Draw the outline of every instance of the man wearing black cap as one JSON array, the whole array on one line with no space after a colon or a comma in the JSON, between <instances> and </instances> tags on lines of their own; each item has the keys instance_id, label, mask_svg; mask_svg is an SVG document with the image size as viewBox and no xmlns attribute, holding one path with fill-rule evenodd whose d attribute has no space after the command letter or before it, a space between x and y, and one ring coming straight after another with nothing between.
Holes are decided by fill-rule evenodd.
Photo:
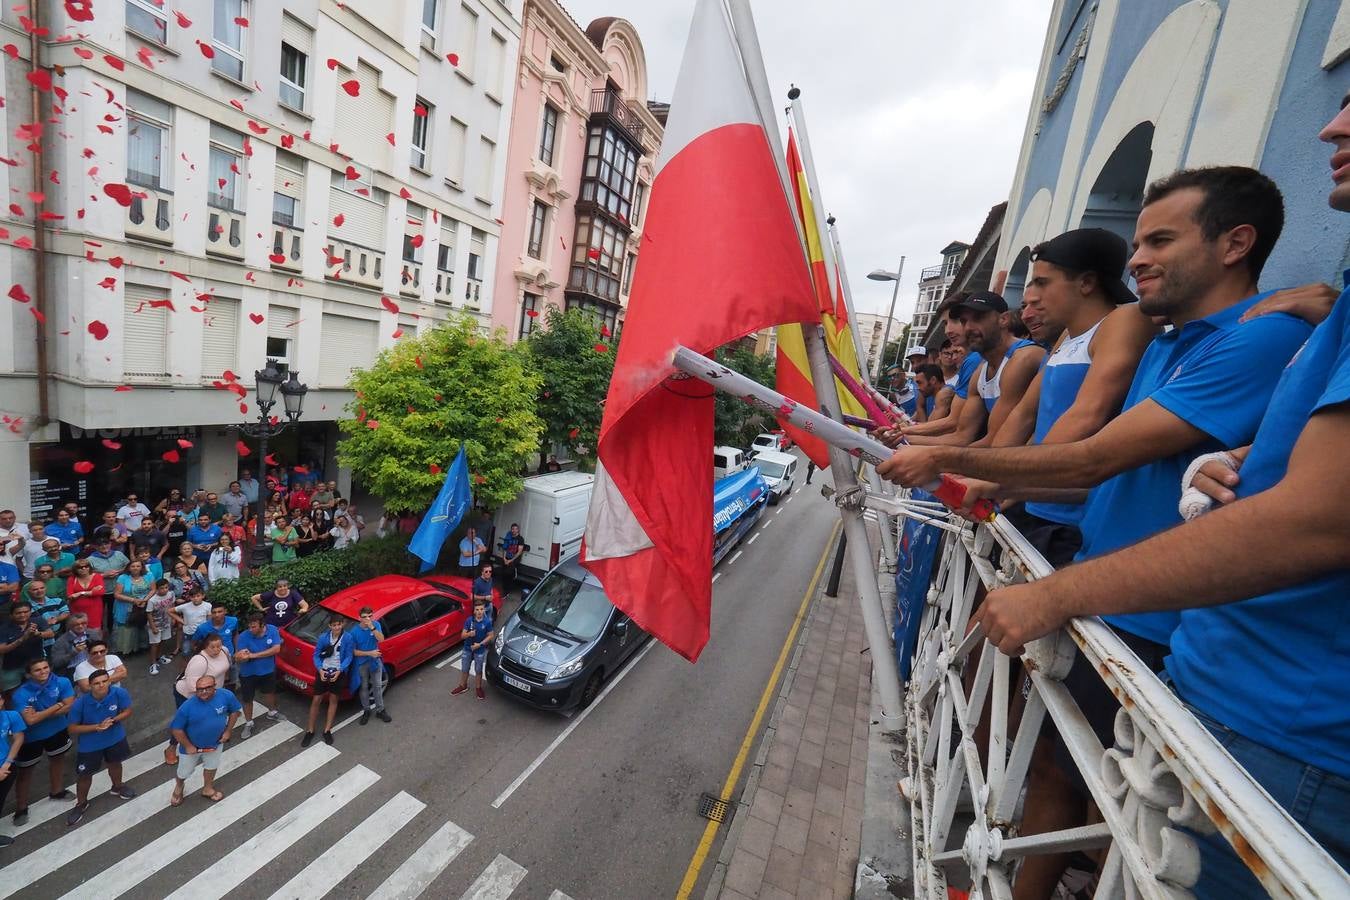
<instances>
[{"instance_id":1,"label":"man wearing black cap","mask_svg":"<svg viewBox=\"0 0 1350 900\"><path fill-rule=\"evenodd\" d=\"M971 380L971 401L962 404L954 432L934 437L921 432L905 432L907 440L917 445L986 446L1012 410L1020 401L1045 355L1044 350L1032 341L1014 338L1009 329L1010 319L1008 306L1003 297L990 291L981 291L952 303L950 313L963 328L969 353L979 355L983 360ZM897 434L890 439L899 442Z\"/></svg>"}]
</instances>

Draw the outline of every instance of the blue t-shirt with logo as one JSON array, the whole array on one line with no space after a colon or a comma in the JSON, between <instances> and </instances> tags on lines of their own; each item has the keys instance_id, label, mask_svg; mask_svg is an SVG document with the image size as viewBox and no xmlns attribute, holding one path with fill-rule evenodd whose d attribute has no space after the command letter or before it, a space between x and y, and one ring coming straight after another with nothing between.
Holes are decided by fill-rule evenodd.
<instances>
[{"instance_id":1,"label":"blue t-shirt with logo","mask_svg":"<svg viewBox=\"0 0 1350 900\"><path fill-rule=\"evenodd\" d=\"M73 519L63 526L58 522L54 522L45 526L45 534L49 537L56 537L61 543L63 548L68 548L74 545L84 536L82 526Z\"/></svg>"},{"instance_id":2,"label":"blue t-shirt with logo","mask_svg":"<svg viewBox=\"0 0 1350 900\"><path fill-rule=\"evenodd\" d=\"M73 696L74 690L70 679L52 673L44 684L40 685L31 679L25 680L14 692L11 699L12 707L21 713L27 707L39 712L50 708ZM48 718L28 726L26 739L32 741L43 740L59 733L68 726L68 714L63 714Z\"/></svg>"},{"instance_id":3,"label":"blue t-shirt with logo","mask_svg":"<svg viewBox=\"0 0 1350 900\"><path fill-rule=\"evenodd\" d=\"M241 704L232 692L219 687L208 700L204 700L195 693L180 706L170 726L171 730L182 730L195 748L216 748L227 724L229 715L242 711ZM186 753L186 747L179 747Z\"/></svg>"},{"instance_id":4,"label":"blue t-shirt with logo","mask_svg":"<svg viewBox=\"0 0 1350 900\"><path fill-rule=\"evenodd\" d=\"M483 646L475 650L470 649L473 644L482 643L493 628L492 620L486 613L481 621L471 616L466 619L463 627L463 631L472 631L472 636L465 639L463 649L465 653L479 654L486 652L487 647Z\"/></svg>"},{"instance_id":5,"label":"blue t-shirt with logo","mask_svg":"<svg viewBox=\"0 0 1350 900\"><path fill-rule=\"evenodd\" d=\"M1269 294L1260 294L1156 337L1144 352L1122 410L1127 410L1149 399L1210 437L1183 452L1116 475L1090 492L1081 526L1083 546L1076 558L1081 561L1130 545L1183 522L1178 510L1183 472L1197 455L1251 443L1283 369L1312 331L1306 322L1282 313L1268 314L1240 324L1241 315ZM1180 617L1177 612L1153 612L1102 617L1124 631L1166 645Z\"/></svg>"},{"instance_id":6,"label":"blue t-shirt with logo","mask_svg":"<svg viewBox=\"0 0 1350 900\"><path fill-rule=\"evenodd\" d=\"M1350 586L1350 561L1344 561L1339 570L1243 601L1182 611L1166 666L1182 699L1250 739L1350 780ZM1241 468L1236 493L1240 499L1269 489L1285 477L1292 449L1313 414L1350 404L1350 292L1348 288L1281 378L1260 429ZM1309 523L1309 528L1343 528L1345 523Z\"/></svg>"},{"instance_id":7,"label":"blue t-shirt with logo","mask_svg":"<svg viewBox=\"0 0 1350 900\"><path fill-rule=\"evenodd\" d=\"M262 653L281 645L282 641L278 629L272 625L264 625L263 635L256 635L247 627L234 638L236 651L247 650L251 653ZM247 677L254 677L270 674L276 670L276 655L258 659L250 659L239 662L239 675Z\"/></svg>"},{"instance_id":8,"label":"blue t-shirt with logo","mask_svg":"<svg viewBox=\"0 0 1350 900\"><path fill-rule=\"evenodd\" d=\"M204 544L216 545L222 533L222 529L218 525L212 524L204 529L194 524L187 532L187 541L193 545Z\"/></svg>"},{"instance_id":9,"label":"blue t-shirt with logo","mask_svg":"<svg viewBox=\"0 0 1350 900\"><path fill-rule=\"evenodd\" d=\"M223 624L218 627L209 619L198 626L194 636L195 641L204 641L213 633L220 635L225 650L233 656L235 648L235 636L239 629L238 617L227 615Z\"/></svg>"},{"instance_id":10,"label":"blue t-shirt with logo","mask_svg":"<svg viewBox=\"0 0 1350 900\"><path fill-rule=\"evenodd\" d=\"M96 700L90 693L81 694L69 712L72 723L82 725L94 725L115 717L132 706L130 694L119 685L111 685L103 701ZM105 731L85 732L79 736L79 749L81 753L108 749L126 738L124 723L119 721Z\"/></svg>"},{"instance_id":11,"label":"blue t-shirt with logo","mask_svg":"<svg viewBox=\"0 0 1350 900\"><path fill-rule=\"evenodd\" d=\"M978 353L968 353L962 363L957 375L956 384L954 390L956 396L964 399L968 398L971 380L984 359Z\"/></svg>"}]
</instances>

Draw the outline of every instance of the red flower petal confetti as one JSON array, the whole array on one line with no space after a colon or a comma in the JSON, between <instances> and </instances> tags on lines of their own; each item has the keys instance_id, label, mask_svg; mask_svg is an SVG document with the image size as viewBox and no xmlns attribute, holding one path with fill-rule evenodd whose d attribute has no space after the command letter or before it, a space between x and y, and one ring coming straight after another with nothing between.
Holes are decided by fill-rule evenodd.
<instances>
[{"instance_id":1,"label":"red flower petal confetti","mask_svg":"<svg viewBox=\"0 0 1350 900\"><path fill-rule=\"evenodd\" d=\"M131 206L133 197L131 189L126 184L120 183L108 183L103 186L103 191L105 195L117 202L120 206L128 208Z\"/></svg>"},{"instance_id":2,"label":"red flower petal confetti","mask_svg":"<svg viewBox=\"0 0 1350 900\"><path fill-rule=\"evenodd\" d=\"M429 473L434 475L436 474L440 474L442 470L437 464L431 463L428 467Z\"/></svg>"},{"instance_id":3,"label":"red flower petal confetti","mask_svg":"<svg viewBox=\"0 0 1350 900\"><path fill-rule=\"evenodd\" d=\"M189 449L193 447L193 443L189 440L181 438L176 441L179 447L183 449Z\"/></svg>"},{"instance_id":4,"label":"red flower petal confetti","mask_svg":"<svg viewBox=\"0 0 1350 900\"><path fill-rule=\"evenodd\" d=\"M115 268L121 268L124 263L123 258L119 256L109 257L107 261L109 265Z\"/></svg>"},{"instance_id":5,"label":"red flower petal confetti","mask_svg":"<svg viewBox=\"0 0 1350 900\"><path fill-rule=\"evenodd\" d=\"M31 297L24 289L21 284L17 284L12 285L8 292L8 296L12 299L18 302L25 303L31 302Z\"/></svg>"},{"instance_id":6,"label":"red flower petal confetti","mask_svg":"<svg viewBox=\"0 0 1350 900\"><path fill-rule=\"evenodd\" d=\"M575 440L579 434L579 429L575 427L569 430L568 435L569 439Z\"/></svg>"},{"instance_id":7,"label":"red flower petal confetti","mask_svg":"<svg viewBox=\"0 0 1350 900\"><path fill-rule=\"evenodd\" d=\"M367 427L373 430L379 428L379 422L373 419L367 419L365 423Z\"/></svg>"},{"instance_id":8,"label":"red flower petal confetti","mask_svg":"<svg viewBox=\"0 0 1350 900\"><path fill-rule=\"evenodd\" d=\"M599 260L601 256L601 251L596 248L591 248L587 250L587 258L593 260Z\"/></svg>"},{"instance_id":9,"label":"red flower petal confetti","mask_svg":"<svg viewBox=\"0 0 1350 900\"><path fill-rule=\"evenodd\" d=\"M137 57L145 67L152 70L155 68L149 48L143 47L137 50Z\"/></svg>"},{"instance_id":10,"label":"red flower petal confetti","mask_svg":"<svg viewBox=\"0 0 1350 900\"><path fill-rule=\"evenodd\" d=\"M47 69L37 69L29 71L26 75L27 80L41 91L46 92L50 92L52 87L51 74Z\"/></svg>"},{"instance_id":11,"label":"red flower petal confetti","mask_svg":"<svg viewBox=\"0 0 1350 900\"><path fill-rule=\"evenodd\" d=\"M72 21L81 22L93 21L94 17L92 6L92 0L64 0L64 6L67 14Z\"/></svg>"},{"instance_id":12,"label":"red flower petal confetti","mask_svg":"<svg viewBox=\"0 0 1350 900\"><path fill-rule=\"evenodd\" d=\"M276 458L274 453L270 453L265 456L264 460L267 465L274 466L278 466L279 464Z\"/></svg>"},{"instance_id":13,"label":"red flower petal confetti","mask_svg":"<svg viewBox=\"0 0 1350 900\"><path fill-rule=\"evenodd\" d=\"M421 104L416 104L414 108L414 115L417 117L426 117L428 114L428 108Z\"/></svg>"},{"instance_id":14,"label":"red flower petal confetti","mask_svg":"<svg viewBox=\"0 0 1350 900\"><path fill-rule=\"evenodd\" d=\"M101 444L106 448L114 451L122 449L122 444L113 440L104 438L106 439L102 439Z\"/></svg>"},{"instance_id":15,"label":"red flower petal confetti","mask_svg":"<svg viewBox=\"0 0 1350 900\"><path fill-rule=\"evenodd\" d=\"M77 47L72 49L76 55L85 60L91 60L95 55L93 51L83 47Z\"/></svg>"},{"instance_id":16,"label":"red flower petal confetti","mask_svg":"<svg viewBox=\"0 0 1350 900\"><path fill-rule=\"evenodd\" d=\"M166 462L173 464L180 462L181 457L178 451L173 449L171 449L161 454L161 458Z\"/></svg>"},{"instance_id":17,"label":"red flower petal confetti","mask_svg":"<svg viewBox=\"0 0 1350 900\"><path fill-rule=\"evenodd\" d=\"M126 385L119 385L114 388L114 392L128 392L133 390L132 386Z\"/></svg>"},{"instance_id":18,"label":"red flower petal confetti","mask_svg":"<svg viewBox=\"0 0 1350 900\"><path fill-rule=\"evenodd\" d=\"M412 199L412 195L410 191L406 188L400 188L399 196L403 199L407 200Z\"/></svg>"},{"instance_id":19,"label":"red flower petal confetti","mask_svg":"<svg viewBox=\"0 0 1350 900\"><path fill-rule=\"evenodd\" d=\"M87 474L93 471L95 467L92 462L82 460L74 463L72 467L75 472L81 474Z\"/></svg>"},{"instance_id":20,"label":"red flower petal confetti","mask_svg":"<svg viewBox=\"0 0 1350 900\"><path fill-rule=\"evenodd\" d=\"M345 221L345 215L339 212L333 219L333 225L336 227L342 227Z\"/></svg>"},{"instance_id":21,"label":"red flower petal confetti","mask_svg":"<svg viewBox=\"0 0 1350 900\"><path fill-rule=\"evenodd\" d=\"M174 14L180 28L186 29L192 27L192 22L183 12L174 10Z\"/></svg>"},{"instance_id":22,"label":"red flower petal confetti","mask_svg":"<svg viewBox=\"0 0 1350 900\"><path fill-rule=\"evenodd\" d=\"M214 48L199 39L195 41L203 57L209 59L213 59L215 56Z\"/></svg>"},{"instance_id":23,"label":"red flower petal confetti","mask_svg":"<svg viewBox=\"0 0 1350 900\"><path fill-rule=\"evenodd\" d=\"M394 131L386 134L385 138L388 143L392 146L396 146L396 137Z\"/></svg>"},{"instance_id":24,"label":"red flower petal confetti","mask_svg":"<svg viewBox=\"0 0 1350 900\"><path fill-rule=\"evenodd\" d=\"M381 296L380 301L383 307L387 310L395 314L399 314L399 306L393 300L386 296Z\"/></svg>"},{"instance_id":25,"label":"red flower petal confetti","mask_svg":"<svg viewBox=\"0 0 1350 900\"><path fill-rule=\"evenodd\" d=\"M244 441L238 440L235 445L238 456L247 456L251 455L252 451Z\"/></svg>"},{"instance_id":26,"label":"red flower petal confetti","mask_svg":"<svg viewBox=\"0 0 1350 900\"><path fill-rule=\"evenodd\" d=\"M341 84L342 89L351 97L358 97L360 93L360 82L355 79L349 79Z\"/></svg>"},{"instance_id":27,"label":"red flower petal confetti","mask_svg":"<svg viewBox=\"0 0 1350 900\"><path fill-rule=\"evenodd\" d=\"M251 119L247 123L248 128L254 133L261 136L267 134L270 129Z\"/></svg>"},{"instance_id":28,"label":"red flower petal confetti","mask_svg":"<svg viewBox=\"0 0 1350 900\"><path fill-rule=\"evenodd\" d=\"M345 173L346 180L357 180L361 177L361 173L353 166L349 164L346 168Z\"/></svg>"},{"instance_id":29,"label":"red flower petal confetti","mask_svg":"<svg viewBox=\"0 0 1350 900\"><path fill-rule=\"evenodd\" d=\"M283 134L280 138L281 146L285 149L291 149L294 147L295 137L289 134Z\"/></svg>"},{"instance_id":30,"label":"red flower petal confetti","mask_svg":"<svg viewBox=\"0 0 1350 900\"><path fill-rule=\"evenodd\" d=\"M340 64L338 59L329 57L326 61L326 66L331 70L335 70Z\"/></svg>"},{"instance_id":31,"label":"red flower petal confetti","mask_svg":"<svg viewBox=\"0 0 1350 900\"><path fill-rule=\"evenodd\" d=\"M287 257L283 254L275 253L269 255L269 261L276 265L281 265L285 264Z\"/></svg>"},{"instance_id":32,"label":"red flower petal confetti","mask_svg":"<svg viewBox=\"0 0 1350 900\"><path fill-rule=\"evenodd\" d=\"M447 54L446 57L447 61L453 66L458 67L459 63L459 58L458 54L452 52Z\"/></svg>"},{"instance_id":33,"label":"red flower petal confetti","mask_svg":"<svg viewBox=\"0 0 1350 900\"><path fill-rule=\"evenodd\" d=\"M608 352L608 346L603 343L597 343L592 346L594 350L599 353L604 353Z\"/></svg>"},{"instance_id":34,"label":"red flower petal confetti","mask_svg":"<svg viewBox=\"0 0 1350 900\"><path fill-rule=\"evenodd\" d=\"M233 21L237 25L243 28L249 27L249 20L245 17L240 16L238 17L234 17Z\"/></svg>"},{"instance_id":35,"label":"red flower petal confetti","mask_svg":"<svg viewBox=\"0 0 1350 900\"><path fill-rule=\"evenodd\" d=\"M108 335L109 331L106 325L98 320L94 320L88 323L87 330L96 340L103 341Z\"/></svg>"},{"instance_id":36,"label":"red flower petal confetti","mask_svg":"<svg viewBox=\"0 0 1350 900\"><path fill-rule=\"evenodd\" d=\"M249 319L255 324L261 324L264 320L265 317L261 314L255 313L249 313Z\"/></svg>"},{"instance_id":37,"label":"red flower petal confetti","mask_svg":"<svg viewBox=\"0 0 1350 900\"><path fill-rule=\"evenodd\" d=\"M413 248L421 248L424 242L424 236L420 234L416 234L410 239L410 243Z\"/></svg>"},{"instance_id":38,"label":"red flower petal confetti","mask_svg":"<svg viewBox=\"0 0 1350 900\"><path fill-rule=\"evenodd\" d=\"M532 309L528 309L525 313L528 317L533 318L537 318L539 315L539 311Z\"/></svg>"}]
</instances>

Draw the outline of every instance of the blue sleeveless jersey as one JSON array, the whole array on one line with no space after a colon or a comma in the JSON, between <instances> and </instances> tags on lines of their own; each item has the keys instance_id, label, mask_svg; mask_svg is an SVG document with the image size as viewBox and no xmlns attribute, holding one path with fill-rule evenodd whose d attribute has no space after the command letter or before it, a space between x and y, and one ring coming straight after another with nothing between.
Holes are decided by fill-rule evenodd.
<instances>
[{"instance_id":1,"label":"blue sleeveless jersey","mask_svg":"<svg viewBox=\"0 0 1350 900\"><path fill-rule=\"evenodd\" d=\"M1065 340L1047 359L1043 370L1040 396L1033 439L1035 444L1040 444L1057 420L1072 406L1085 379L1091 362L1089 348L1096 331L1100 322L1076 337ZM1084 514L1084 504L1068 504L1027 502L1024 507L1026 511L1043 519L1065 525L1079 526Z\"/></svg>"},{"instance_id":2,"label":"blue sleeveless jersey","mask_svg":"<svg viewBox=\"0 0 1350 900\"><path fill-rule=\"evenodd\" d=\"M987 362L977 379L977 388L986 408L987 413L992 411L1001 394L1001 377L1006 361L1022 348L1038 346L1032 340L1020 339L1013 343L1004 355L998 370L990 380L985 376L988 368Z\"/></svg>"}]
</instances>

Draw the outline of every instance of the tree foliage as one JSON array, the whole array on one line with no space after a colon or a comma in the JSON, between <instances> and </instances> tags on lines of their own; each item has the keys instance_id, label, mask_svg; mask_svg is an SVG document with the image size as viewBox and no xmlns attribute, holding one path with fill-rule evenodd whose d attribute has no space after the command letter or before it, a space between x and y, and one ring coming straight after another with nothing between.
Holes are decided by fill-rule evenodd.
<instances>
[{"instance_id":1,"label":"tree foliage","mask_svg":"<svg viewBox=\"0 0 1350 900\"><path fill-rule=\"evenodd\" d=\"M548 446L560 445L566 448L570 457L594 461L606 395L612 374L617 346L611 343L603 353L596 349L602 345L602 334L585 314L576 310L565 312L551 306L546 313L545 328L535 329L524 343L542 380L535 410L544 423L544 439Z\"/></svg>"},{"instance_id":2,"label":"tree foliage","mask_svg":"<svg viewBox=\"0 0 1350 900\"><path fill-rule=\"evenodd\" d=\"M502 338L479 335L473 319L463 316L381 352L373 367L353 373L350 385L356 394L347 411L355 417L340 421L339 463L352 469L363 485L393 509L424 510L432 503L462 442L465 446L476 499L496 507L514 498L521 488L520 474L527 455L536 450L544 427L534 408L541 381L527 352L507 345Z\"/></svg>"},{"instance_id":3,"label":"tree foliage","mask_svg":"<svg viewBox=\"0 0 1350 900\"><path fill-rule=\"evenodd\" d=\"M727 445L742 448L747 447L761 431L778 427L773 419L738 398L724 392L717 392L715 396L715 440L718 445ZM773 387L775 379L775 360L773 355L756 355L753 349L738 341L717 349L713 357L735 371L768 387Z\"/></svg>"}]
</instances>

